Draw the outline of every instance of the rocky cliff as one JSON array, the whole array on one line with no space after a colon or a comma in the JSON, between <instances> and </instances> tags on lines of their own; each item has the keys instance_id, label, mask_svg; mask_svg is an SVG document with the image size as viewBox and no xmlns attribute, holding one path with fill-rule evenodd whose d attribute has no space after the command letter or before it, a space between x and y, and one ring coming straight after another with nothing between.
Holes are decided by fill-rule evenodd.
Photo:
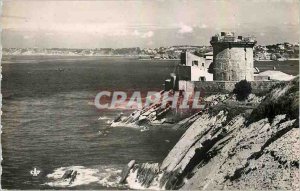
<instances>
[{"instance_id":1,"label":"rocky cliff","mask_svg":"<svg viewBox=\"0 0 300 191\"><path fill-rule=\"evenodd\" d=\"M258 99L245 102L239 102L228 99L223 100L214 105L204 112L198 114L189 127L183 124L182 127L188 128L184 134L161 164L134 164L125 180L129 187L139 189L147 188L150 189L205 189L209 190L222 189L299 189L299 161L300 157L299 126L299 79L297 78L288 83L276 85L265 97L262 101Z\"/></svg>"}]
</instances>

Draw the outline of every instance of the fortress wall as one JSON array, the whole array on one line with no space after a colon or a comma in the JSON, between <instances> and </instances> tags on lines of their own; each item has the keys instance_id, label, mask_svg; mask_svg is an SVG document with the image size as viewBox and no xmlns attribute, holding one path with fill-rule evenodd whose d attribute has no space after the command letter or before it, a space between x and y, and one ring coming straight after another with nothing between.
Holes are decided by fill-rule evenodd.
<instances>
[{"instance_id":1,"label":"fortress wall","mask_svg":"<svg viewBox=\"0 0 300 191\"><path fill-rule=\"evenodd\" d=\"M254 81L253 68L253 51L252 47L241 47L239 46L237 47L233 44L220 43L222 44L214 44L214 80L221 81L239 81L245 79L249 81Z\"/></svg>"},{"instance_id":2,"label":"fortress wall","mask_svg":"<svg viewBox=\"0 0 300 191\"><path fill-rule=\"evenodd\" d=\"M180 79L179 84L179 89L182 90L190 91L193 89L196 91L204 91L206 95L216 94L221 93L231 93L233 90L237 81L196 81L198 82L182 81ZM282 81L251 81L252 93L259 94L257 93L262 93L268 91L271 87L275 85L275 84L282 83ZM188 86L188 89L184 89L187 88Z\"/></svg>"}]
</instances>

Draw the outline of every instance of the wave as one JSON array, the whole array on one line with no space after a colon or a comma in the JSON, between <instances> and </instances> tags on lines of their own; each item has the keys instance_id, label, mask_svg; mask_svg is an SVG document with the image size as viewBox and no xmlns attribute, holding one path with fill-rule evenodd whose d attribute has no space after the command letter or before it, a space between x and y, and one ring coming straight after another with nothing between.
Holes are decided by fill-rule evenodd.
<instances>
[{"instance_id":1,"label":"wave","mask_svg":"<svg viewBox=\"0 0 300 191\"><path fill-rule=\"evenodd\" d=\"M112 120L112 118L105 116L101 116L97 119L100 120Z\"/></svg>"},{"instance_id":2,"label":"wave","mask_svg":"<svg viewBox=\"0 0 300 191\"><path fill-rule=\"evenodd\" d=\"M162 178L163 174L158 175L158 177L153 180L153 181L149 187L146 187L137 181L137 170L133 171L133 169L131 169L129 174L126 180L127 182L127 186L132 189L139 190L162 190L159 185L159 180Z\"/></svg>"},{"instance_id":3,"label":"wave","mask_svg":"<svg viewBox=\"0 0 300 191\"><path fill-rule=\"evenodd\" d=\"M106 121L104 122L107 124L112 124L113 123L113 119L109 117L105 116L101 116L97 119L100 120Z\"/></svg>"},{"instance_id":4,"label":"wave","mask_svg":"<svg viewBox=\"0 0 300 191\"><path fill-rule=\"evenodd\" d=\"M87 185L93 183L95 183L105 187L111 187L115 188L124 187L124 185L120 185L119 182L121 178L120 173L121 175L121 170L114 167L102 166L93 168L89 168L82 166L71 166L67 167L62 167L55 169L54 169L53 173L47 175L47 182L43 184L52 187L59 187L63 188L68 187L73 187L83 185ZM70 170L77 171L77 175L74 181L70 183L71 182L67 179L62 179L62 177L66 171Z\"/></svg>"},{"instance_id":5,"label":"wave","mask_svg":"<svg viewBox=\"0 0 300 191\"><path fill-rule=\"evenodd\" d=\"M142 128L142 127L136 124L132 123L118 122L112 122L111 125L111 127L120 127L135 128Z\"/></svg>"}]
</instances>

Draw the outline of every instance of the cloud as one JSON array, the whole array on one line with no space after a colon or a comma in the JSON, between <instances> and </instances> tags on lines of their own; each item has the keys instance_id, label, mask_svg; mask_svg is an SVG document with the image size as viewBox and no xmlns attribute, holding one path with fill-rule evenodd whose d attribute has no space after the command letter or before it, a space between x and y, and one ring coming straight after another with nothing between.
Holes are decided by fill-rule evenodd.
<instances>
[{"instance_id":1,"label":"cloud","mask_svg":"<svg viewBox=\"0 0 300 191\"><path fill-rule=\"evenodd\" d=\"M138 30L134 30L133 35L134 36L140 36L140 32Z\"/></svg>"},{"instance_id":2,"label":"cloud","mask_svg":"<svg viewBox=\"0 0 300 191\"><path fill-rule=\"evenodd\" d=\"M154 32L153 31L149 31L141 35L142 38L151 38L154 34Z\"/></svg>"},{"instance_id":3,"label":"cloud","mask_svg":"<svg viewBox=\"0 0 300 191\"><path fill-rule=\"evenodd\" d=\"M193 32L193 28L192 27L187 25L182 24L181 23L180 28L178 32L179 33L183 33L181 34L186 33L192 33Z\"/></svg>"},{"instance_id":4,"label":"cloud","mask_svg":"<svg viewBox=\"0 0 300 191\"><path fill-rule=\"evenodd\" d=\"M154 34L154 32L153 31L149 31L144 33L139 32L138 30L134 30L132 34L134 36L140 37L143 38L151 38Z\"/></svg>"}]
</instances>

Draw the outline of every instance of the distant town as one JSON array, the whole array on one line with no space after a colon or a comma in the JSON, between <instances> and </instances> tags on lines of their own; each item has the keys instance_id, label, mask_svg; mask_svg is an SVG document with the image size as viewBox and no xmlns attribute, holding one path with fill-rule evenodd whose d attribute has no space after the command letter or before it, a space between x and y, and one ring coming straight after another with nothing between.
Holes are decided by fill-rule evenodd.
<instances>
[{"instance_id":1,"label":"distant town","mask_svg":"<svg viewBox=\"0 0 300 191\"><path fill-rule=\"evenodd\" d=\"M203 56L206 54L212 54L212 46L200 46L180 45L182 46L177 46L154 48L142 48L138 47L128 48L119 48L115 49L111 48L81 49L54 48L47 49L37 48L3 48L2 51L3 55L45 55L78 56L128 56L137 57L140 59L180 59L180 53L183 51L188 51L194 54L199 56ZM299 43L294 44L286 42L276 44L263 46L261 45L254 45L254 60L273 60L282 61L286 60L299 59Z\"/></svg>"}]
</instances>

